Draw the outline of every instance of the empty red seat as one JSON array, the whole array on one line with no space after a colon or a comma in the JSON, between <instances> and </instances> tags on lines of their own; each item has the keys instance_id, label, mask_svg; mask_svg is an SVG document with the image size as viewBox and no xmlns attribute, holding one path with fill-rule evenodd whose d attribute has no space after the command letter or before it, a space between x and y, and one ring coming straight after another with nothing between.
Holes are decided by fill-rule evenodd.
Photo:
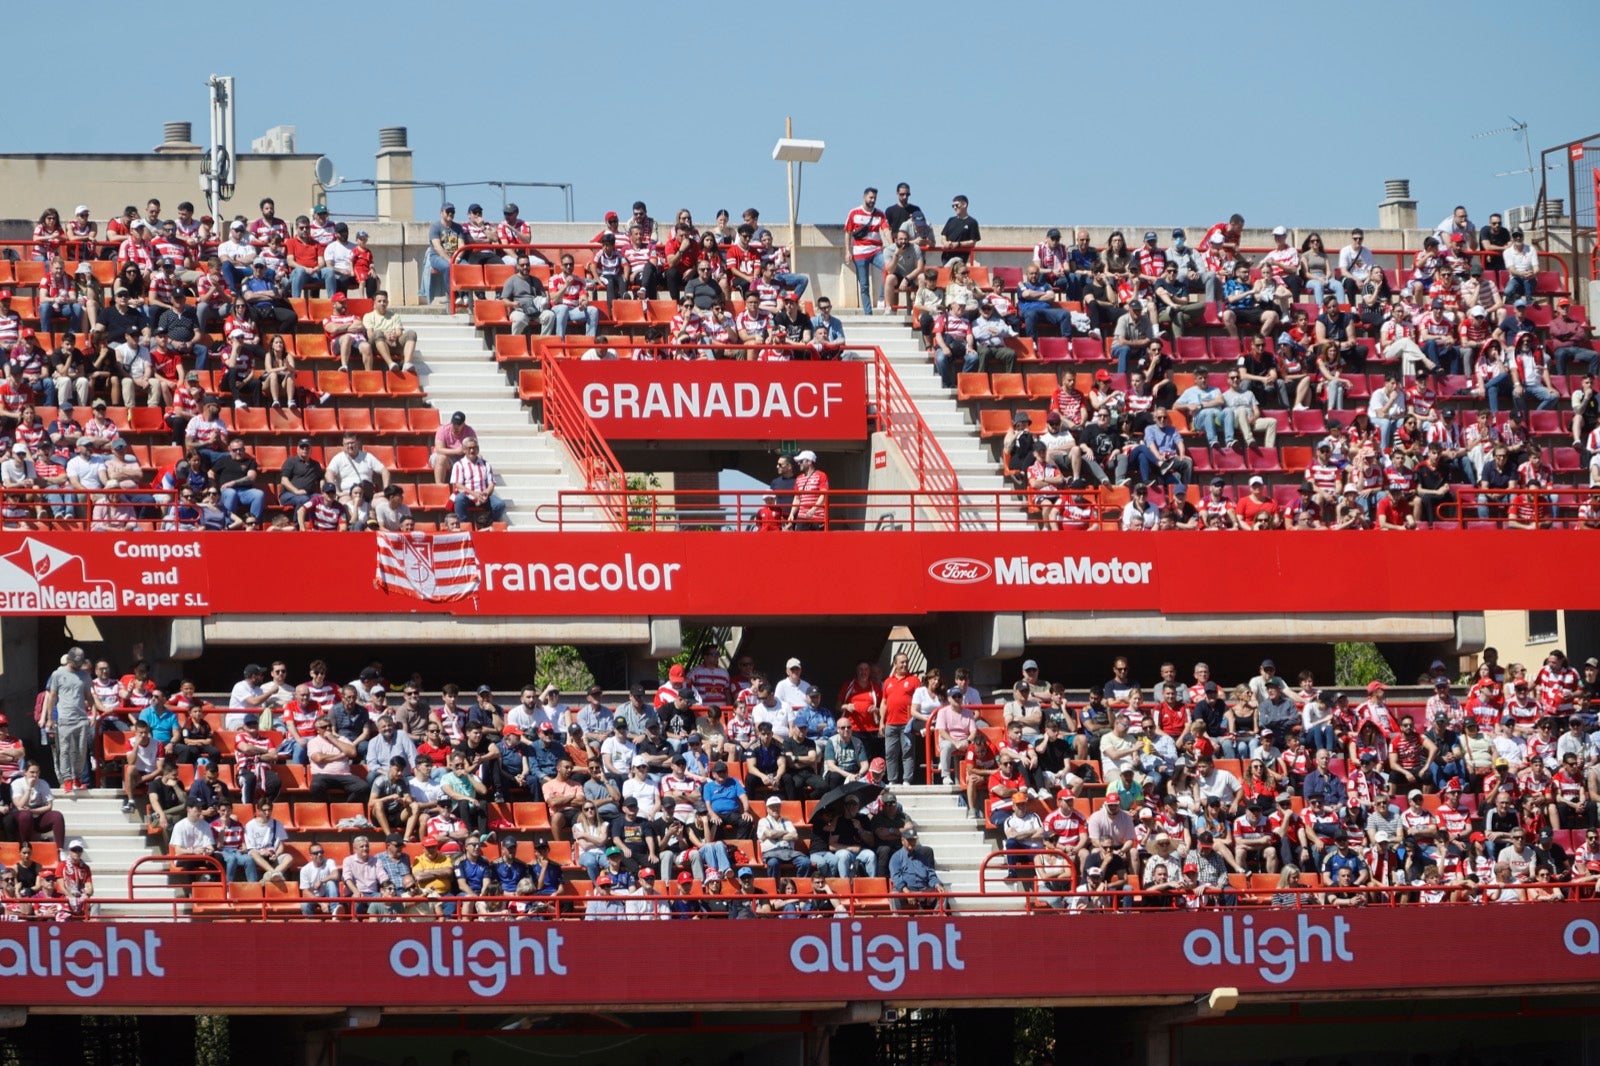
<instances>
[{"instance_id":1,"label":"empty red seat","mask_svg":"<svg viewBox=\"0 0 1600 1066\"><path fill-rule=\"evenodd\" d=\"M435 434L441 425L441 413L437 408L429 407L412 407L409 412L408 418L411 430L417 433Z\"/></svg>"}]
</instances>

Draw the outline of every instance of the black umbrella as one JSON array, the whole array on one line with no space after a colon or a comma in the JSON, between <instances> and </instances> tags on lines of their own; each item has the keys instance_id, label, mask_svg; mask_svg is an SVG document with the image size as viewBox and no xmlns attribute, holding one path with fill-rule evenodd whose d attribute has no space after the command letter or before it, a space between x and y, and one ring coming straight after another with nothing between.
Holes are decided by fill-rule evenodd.
<instances>
[{"instance_id":1,"label":"black umbrella","mask_svg":"<svg viewBox=\"0 0 1600 1066\"><path fill-rule=\"evenodd\" d=\"M862 806L869 804L879 796L885 787L863 779L858 779L847 783L826 793L820 798L812 816L813 825L821 815L840 813L846 801L850 799L857 799Z\"/></svg>"}]
</instances>

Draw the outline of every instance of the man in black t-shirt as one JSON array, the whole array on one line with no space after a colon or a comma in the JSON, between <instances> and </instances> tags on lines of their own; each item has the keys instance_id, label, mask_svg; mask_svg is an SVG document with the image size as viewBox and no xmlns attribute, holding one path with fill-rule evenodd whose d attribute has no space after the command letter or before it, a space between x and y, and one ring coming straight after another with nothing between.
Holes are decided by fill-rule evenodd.
<instances>
[{"instance_id":1,"label":"man in black t-shirt","mask_svg":"<svg viewBox=\"0 0 1600 1066\"><path fill-rule=\"evenodd\" d=\"M772 317L772 326L782 332L786 343L798 345L809 344L812 334L812 326L810 318L801 309L798 298L791 293L784 296L780 311ZM809 353L793 353L792 358L804 359L809 357Z\"/></svg>"},{"instance_id":2,"label":"man in black t-shirt","mask_svg":"<svg viewBox=\"0 0 1600 1066\"><path fill-rule=\"evenodd\" d=\"M302 437L298 442L296 453L283 462L280 472L279 501L296 510L306 503L320 490L324 480L324 468L320 461L312 456L312 439Z\"/></svg>"},{"instance_id":3,"label":"man in black t-shirt","mask_svg":"<svg viewBox=\"0 0 1600 1066\"><path fill-rule=\"evenodd\" d=\"M1506 270L1504 257L1500 254L1511 242L1511 232L1504 226L1501 214L1495 213L1490 215L1488 224L1479 230L1479 248L1484 251L1494 253L1484 256L1481 261L1481 269L1486 270Z\"/></svg>"},{"instance_id":4,"label":"man in black t-shirt","mask_svg":"<svg viewBox=\"0 0 1600 1066\"><path fill-rule=\"evenodd\" d=\"M944 225L942 232L944 240L943 263L947 265L954 260L969 261L973 250L981 237L979 226L976 220L967 214L968 202L966 195L957 194L952 201L952 209L956 212Z\"/></svg>"},{"instance_id":5,"label":"man in black t-shirt","mask_svg":"<svg viewBox=\"0 0 1600 1066\"><path fill-rule=\"evenodd\" d=\"M265 493L254 485L259 471L258 463L247 453L243 440L235 439L229 443L228 452L215 454L208 475L213 485L219 491L221 509L230 514L236 513L240 505L245 506L259 523L264 516Z\"/></svg>"},{"instance_id":6,"label":"man in black t-shirt","mask_svg":"<svg viewBox=\"0 0 1600 1066\"><path fill-rule=\"evenodd\" d=\"M119 290L115 292L113 304L110 308L102 308L98 314L95 325L104 327L106 336L113 339L119 339L125 337L128 330L133 330L145 338L149 325L148 320L144 314L130 304L126 290Z\"/></svg>"},{"instance_id":7,"label":"man in black t-shirt","mask_svg":"<svg viewBox=\"0 0 1600 1066\"><path fill-rule=\"evenodd\" d=\"M932 243L932 231L921 208L910 201L910 186L903 182L896 187L896 202L883 211L892 236L904 229L913 244L927 245Z\"/></svg>"}]
</instances>

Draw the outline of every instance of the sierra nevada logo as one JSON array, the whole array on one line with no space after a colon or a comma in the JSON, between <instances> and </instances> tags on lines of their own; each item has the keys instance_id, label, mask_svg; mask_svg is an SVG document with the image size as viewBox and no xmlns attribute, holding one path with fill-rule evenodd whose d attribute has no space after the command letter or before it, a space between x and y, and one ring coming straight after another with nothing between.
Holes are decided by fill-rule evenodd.
<instances>
[{"instance_id":1,"label":"sierra nevada logo","mask_svg":"<svg viewBox=\"0 0 1600 1066\"><path fill-rule=\"evenodd\" d=\"M117 607L117 589L113 582L88 578L83 558L30 537L15 551L0 558L0 613L87 613L115 611Z\"/></svg>"}]
</instances>

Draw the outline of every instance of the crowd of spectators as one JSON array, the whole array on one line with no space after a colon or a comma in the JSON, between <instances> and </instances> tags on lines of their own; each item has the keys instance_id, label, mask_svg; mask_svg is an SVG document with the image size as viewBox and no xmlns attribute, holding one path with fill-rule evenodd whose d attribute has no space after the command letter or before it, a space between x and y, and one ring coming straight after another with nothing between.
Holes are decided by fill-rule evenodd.
<instances>
[{"instance_id":1,"label":"crowd of spectators","mask_svg":"<svg viewBox=\"0 0 1600 1066\"><path fill-rule=\"evenodd\" d=\"M1537 288L1539 254L1495 215L1480 229L1458 207L1400 273L1378 265L1359 228L1336 255L1312 232L1296 248L1284 226L1273 230L1274 247L1254 260L1239 248L1245 220L1237 214L1209 229L1197 249L1178 228L1165 249L1153 230L1132 250L1119 231L1100 249L1080 229L1071 247L1051 228L1018 281L979 283L966 261L972 246L942 245L945 274L925 262L908 220L891 232L906 266L889 292L909 295L912 318L946 386L956 387L958 373L1016 370L1015 338L1090 337L1108 343L1108 362L1092 371L1093 389L1080 392L1070 359L1042 430L1021 410L1001 446L1006 467L1049 528L1086 528L1100 520L1084 490L1101 486L1145 486L1119 516L1125 529L1420 528L1464 514L1515 528L1545 528L1562 521L1600 528L1600 513L1585 494L1558 495L1561 479L1541 450L1556 441L1577 453L1563 472L1587 470L1588 486L1600 485L1600 400L1593 383L1600 356L1582 307ZM1281 426L1317 426L1308 461L1289 470L1301 482L1292 496L1273 493L1265 477L1252 477L1248 495L1216 475L1198 501L1190 497L1201 449L1214 468L1244 470L1250 448L1274 449ZM1182 342L1199 337L1200 349L1182 359L1196 371L1178 384ZM876 232L861 239L880 248L889 228L878 211ZM1236 350L1204 347L1207 329Z\"/></svg>"},{"instance_id":2,"label":"crowd of spectators","mask_svg":"<svg viewBox=\"0 0 1600 1066\"><path fill-rule=\"evenodd\" d=\"M290 412L332 402L332 395L308 391L286 337L299 321L293 302L314 291L331 299L321 326L329 353L345 371L382 364L393 374L413 374L416 333L405 329L376 283L365 230L350 244L347 225L331 221L325 204L288 223L266 198L256 219L234 218L224 232L185 201L169 219L152 199L142 215L131 205L101 232L82 206L64 227L54 208L42 214L29 256L47 265L37 286L38 332L24 325L8 291L0 291L0 515L7 529L80 524L103 530L411 529L415 525L402 488L391 483L391 471L352 434L324 466L313 437L300 438L274 478L264 476L238 417L224 418L223 408L269 407ZM477 450L476 435L459 412L437 431L428 460L436 484L450 485L444 529L504 520L505 502L496 494L494 469ZM152 469L126 439L134 434L109 416L112 408L150 407L183 456ZM103 285L95 268L109 258L116 270ZM347 290L371 306L354 311Z\"/></svg>"},{"instance_id":3,"label":"crowd of spectators","mask_svg":"<svg viewBox=\"0 0 1600 1066\"><path fill-rule=\"evenodd\" d=\"M929 780L948 786L983 829L1014 853L1012 877L1084 892L1075 907L1137 885L1147 898L1224 901L1239 888L1230 875L1277 875L1285 888L1414 887L1427 899L1523 899L1585 892L1600 876L1600 745L1593 700L1600 691L1600 657L1576 667L1556 651L1533 671L1487 651L1464 684L1437 660L1421 683L1432 696L1392 705L1382 681L1348 693L1319 688L1309 670L1287 682L1269 658L1249 680L1224 688L1201 661L1184 681L1169 660L1145 686L1122 655L1113 659L1110 679L1080 695L1044 680L1032 659L1007 691L981 693L965 669L913 671L901 653L886 672L863 659L830 700L794 658L775 682L747 655L671 667L657 686L635 685L614 705L597 685L571 704L554 684L526 686L506 705L484 684L470 696L449 683L430 701L416 675L391 692L379 662L338 686L318 659L295 684L285 662L248 665L223 706L212 707L185 681L158 686L142 661L121 677L73 649L47 686L39 723L54 739L57 778L68 793L89 779L88 738L115 732L125 741L99 773L121 779L127 813L139 810L176 856L215 855L231 879L298 881L304 894L378 896L387 882L401 895L484 896L485 875L507 899L559 893L565 865L627 905L627 890L652 879L738 892L742 878L886 878L895 891L939 894L945 885L893 788ZM310 800L355 803L381 856L355 849L337 872L316 857L297 872L273 803L284 798L284 767L300 767ZM65 835L59 818L26 813L50 788L0 726L0 765L22 793L0 828L10 839ZM532 894L519 888L530 866L515 859L528 834L504 813L519 802L543 803ZM406 845L420 845L432 864L421 878ZM488 876L487 850L516 872ZM254 820L238 821L233 804L256 804ZM1342 904L1371 896L1336 892L1325 901Z\"/></svg>"}]
</instances>

